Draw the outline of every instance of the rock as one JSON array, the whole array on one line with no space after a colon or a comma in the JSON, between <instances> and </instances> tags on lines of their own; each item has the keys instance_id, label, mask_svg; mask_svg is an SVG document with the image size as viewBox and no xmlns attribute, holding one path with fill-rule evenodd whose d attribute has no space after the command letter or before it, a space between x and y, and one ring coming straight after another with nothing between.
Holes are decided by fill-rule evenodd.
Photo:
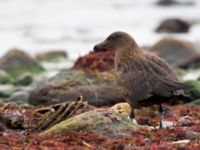
<instances>
[{"instance_id":1,"label":"rock","mask_svg":"<svg viewBox=\"0 0 200 150\"><path fill-rule=\"evenodd\" d=\"M189 95L192 100L195 100L200 98L200 81L196 80L191 80L187 81L184 83L190 87L186 89L185 92L188 96Z\"/></svg>"},{"instance_id":2,"label":"rock","mask_svg":"<svg viewBox=\"0 0 200 150\"><path fill-rule=\"evenodd\" d=\"M179 19L173 18L175 19L167 19L161 22L161 24L156 28L156 32L160 33L164 32L171 33L187 33L189 30L190 25L186 21Z\"/></svg>"},{"instance_id":3,"label":"rock","mask_svg":"<svg viewBox=\"0 0 200 150\"><path fill-rule=\"evenodd\" d=\"M114 67L114 60L115 56L114 52L110 51L99 51L95 52L93 51L88 54L84 56L79 58L75 63L74 67L72 68L77 69L81 69L87 72L92 73L97 73L99 72L112 70Z\"/></svg>"},{"instance_id":4,"label":"rock","mask_svg":"<svg viewBox=\"0 0 200 150\"><path fill-rule=\"evenodd\" d=\"M164 38L154 44L151 48L152 51L159 54L159 56L160 56L167 60L172 66L177 67L185 68L194 67L198 67L200 63L200 54L195 48L192 43L182 40L171 38Z\"/></svg>"},{"instance_id":5,"label":"rock","mask_svg":"<svg viewBox=\"0 0 200 150\"><path fill-rule=\"evenodd\" d=\"M127 118L130 117L132 109L130 105L131 104L125 103L117 103L117 104L111 107L110 110L120 114Z\"/></svg>"},{"instance_id":6,"label":"rock","mask_svg":"<svg viewBox=\"0 0 200 150\"><path fill-rule=\"evenodd\" d=\"M67 58L67 54L66 51L59 50L57 51L51 51L40 53L36 55L36 59L40 61L51 61L49 62L54 61L52 62L58 61L62 59L66 59Z\"/></svg>"},{"instance_id":7,"label":"rock","mask_svg":"<svg viewBox=\"0 0 200 150\"><path fill-rule=\"evenodd\" d=\"M14 102L20 101L24 103L28 103L28 98L29 100L30 93L26 91L18 91L14 93L10 96L9 101Z\"/></svg>"},{"instance_id":8,"label":"rock","mask_svg":"<svg viewBox=\"0 0 200 150\"><path fill-rule=\"evenodd\" d=\"M175 0L157 0L159 1L155 4L162 6L167 6L180 5L194 5L194 2L190 0L182 1L182 2Z\"/></svg>"},{"instance_id":9,"label":"rock","mask_svg":"<svg viewBox=\"0 0 200 150\"><path fill-rule=\"evenodd\" d=\"M37 88L42 86L46 83L48 82L48 77L42 75L40 76L36 76L33 81L31 85L32 88Z\"/></svg>"},{"instance_id":10,"label":"rock","mask_svg":"<svg viewBox=\"0 0 200 150\"><path fill-rule=\"evenodd\" d=\"M33 82L33 78L31 74L27 73L25 74L24 74L18 77L15 82L16 85L20 85L25 86L29 85Z\"/></svg>"},{"instance_id":11,"label":"rock","mask_svg":"<svg viewBox=\"0 0 200 150\"><path fill-rule=\"evenodd\" d=\"M26 72L33 73L39 73L45 70L32 58L27 54L21 50L16 49L12 49L7 53L0 59L0 69L2 69L6 71L8 73L13 77L19 76L20 75Z\"/></svg>"},{"instance_id":12,"label":"rock","mask_svg":"<svg viewBox=\"0 0 200 150\"><path fill-rule=\"evenodd\" d=\"M0 84L10 84L14 81L13 80L8 73L7 74L4 70L0 70Z\"/></svg>"},{"instance_id":13,"label":"rock","mask_svg":"<svg viewBox=\"0 0 200 150\"><path fill-rule=\"evenodd\" d=\"M193 118L189 116L184 116L182 117L177 121L176 126L182 127L187 126L191 126L193 123Z\"/></svg>"},{"instance_id":14,"label":"rock","mask_svg":"<svg viewBox=\"0 0 200 150\"><path fill-rule=\"evenodd\" d=\"M0 123L4 124L7 128L14 129L23 129L23 123L25 119L26 121L25 117L27 116L24 115L24 111L15 104L9 103L11 104L8 104L4 106L0 109Z\"/></svg>"},{"instance_id":15,"label":"rock","mask_svg":"<svg viewBox=\"0 0 200 150\"><path fill-rule=\"evenodd\" d=\"M132 136L131 131L140 129L138 128L140 127L136 124L132 124L134 123L130 120L120 115L109 110L96 110L92 111L86 112L68 119L54 126L42 133L43 134L57 133L61 133L69 130L80 131L91 131L99 133L103 135L105 135L112 138L116 138L121 136L130 137Z\"/></svg>"},{"instance_id":16,"label":"rock","mask_svg":"<svg viewBox=\"0 0 200 150\"><path fill-rule=\"evenodd\" d=\"M187 139L191 139L192 140L197 138L200 137L200 134L194 131L189 131L185 132L185 138Z\"/></svg>"},{"instance_id":17,"label":"rock","mask_svg":"<svg viewBox=\"0 0 200 150\"><path fill-rule=\"evenodd\" d=\"M12 85L3 85L1 86L0 87L0 97L2 98L6 98L10 97L12 93L16 90L16 89L17 88Z\"/></svg>"},{"instance_id":18,"label":"rock","mask_svg":"<svg viewBox=\"0 0 200 150\"><path fill-rule=\"evenodd\" d=\"M10 93L4 91L0 91L0 97L2 98L6 98L10 97Z\"/></svg>"},{"instance_id":19,"label":"rock","mask_svg":"<svg viewBox=\"0 0 200 150\"><path fill-rule=\"evenodd\" d=\"M189 103L192 105L200 106L200 99L196 99L198 100L195 100Z\"/></svg>"},{"instance_id":20,"label":"rock","mask_svg":"<svg viewBox=\"0 0 200 150\"><path fill-rule=\"evenodd\" d=\"M108 73L100 73L97 75L90 75L80 70L64 70L59 73L59 74L52 78L45 84L42 86L38 87L34 90L31 92L29 100L30 104L37 105L45 105L59 103L73 100L80 96L81 96L89 102L89 104L97 106L111 106L115 104L123 101L123 99L119 94L117 86L114 82L113 79L114 78L112 73L106 72Z\"/></svg>"}]
</instances>

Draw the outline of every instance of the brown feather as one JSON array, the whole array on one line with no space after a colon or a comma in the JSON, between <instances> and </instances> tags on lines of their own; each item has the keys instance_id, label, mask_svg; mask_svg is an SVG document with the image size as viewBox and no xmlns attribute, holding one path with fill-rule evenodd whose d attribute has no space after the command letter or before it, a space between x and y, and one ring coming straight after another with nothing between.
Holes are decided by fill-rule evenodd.
<instances>
[{"instance_id":1,"label":"brown feather","mask_svg":"<svg viewBox=\"0 0 200 150\"><path fill-rule=\"evenodd\" d=\"M142 102L143 103L148 106L148 105L156 103L161 103L165 101L162 99L168 100L173 97L177 97L176 92L184 89L185 85L181 83L176 73L169 65L165 60L154 54L146 52L139 48L136 42L131 36L126 33L122 32L113 32L107 39L101 43L95 46L95 48L101 48L108 49L112 50L116 52L115 63L116 76L116 80L121 90L120 91L133 107L138 107L143 106Z\"/></svg>"}]
</instances>

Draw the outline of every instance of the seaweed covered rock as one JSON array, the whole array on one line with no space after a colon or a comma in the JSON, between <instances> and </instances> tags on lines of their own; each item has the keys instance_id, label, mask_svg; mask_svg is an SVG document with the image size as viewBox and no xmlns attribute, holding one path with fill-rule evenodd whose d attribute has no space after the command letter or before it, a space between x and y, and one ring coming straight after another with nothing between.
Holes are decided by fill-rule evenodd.
<instances>
[{"instance_id":1,"label":"seaweed covered rock","mask_svg":"<svg viewBox=\"0 0 200 150\"><path fill-rule=\"evenodd\" d=\"M48 61L53 62L58 61L62 59L66 59L67 58L67 54L66 51L62 50L64 51L60 50L54 50L56 51L51 51L40 53L36 55L36 59L40 61Z\"/></svg>"},{"instance_id":2,"label":"seaweed covered rock","mask_svg":"<svg viewBox=\"0 0 200 150\"><path fill-rule=\"evenodd\" d=\"M200 99L196 99L198 100L195 100L189 103L192 105L200 106Z\"/></svg>"},{"instance_id":3,"label":"seaweed covered rock","mask_svg":"<svg viewBox=\"0 0 200 150\"><path fill-rule=\"evenodd\" d=\"M28 101L30 94L28 91L17 91L13 93L12 94L9 98L9 102L15 102L13 103L19 102L24 103L28 103Z\"/></svg>"},{"instance_id":4,"label":"seaweed covered rock","mask_svg":"<svg viewBox=\"0 0 200 150\"><path fill-rule=\"evenodd\" d=\"M29 85L33 82L33 78L31 74L30 73L26 73L21 75L16 79L15 83L16 85L20 85L25 86Z\"/></svg>"},{"instance_id":5,"label":"seaweed covered rock","mask_svg":"<svg viewBox=\"0 0 200 150\"><path fill-rule=\"evenodd\" d=\"M171 19L167 19L161 22L161 24L156 28L156 32L160 33L164 32L171 33L185 33L189 31L189 27L190 27L189 23L188 23L185 21L181 19L178 19L175 18Z\"/></svg>"},{"instance_id":6,"label":"seaweed covered rock","mask_svg":"<svg viewBox=\"0 0 200 150\"><path fill-rule=\"evenodd\" d=\"M193 44L189 42L183 40L171 38L164 38L154 44L151 48L151 49L153 52L157 52L158 54L159 55L168 61L172 66L176 67L187 68L192 67L196 67L200 65L200 54L195 48Z\"/></svg>"},{"instance_id":7,"label":"seaweed covered rock","mask_svg":"<svg viewBox=\"0 0 200 150\"><path fill-rule=\"evenodd\" d=\"M9 92L0 90L0 97L3 98L7 98L11 96L11 93Z\"/></svg>"},{"instance_id":8,"label":"seaweed covered rock","mask_svg":"<svg viewBox=\"0 0 200 150\"><path fill-rule=\"evenodd\" d=\"M0 70L0 84L11 84L13 81L12 77L6 72L4 70Z\"/></svg>"},{"instance_id":9,"label":"seaweed covered rock","mask_svg":"<svg viewBox=\"0 0 200 150\"><path fill-rule=\"evenodd\" d=\"M190 96L192 100L196 100L200 98L200 81L196 80L188 80L190 81L186 81L185 84L186 84L190 87L186 89L185 92L186 94L190 95Z\"/></svg>"},{"instance_id":10,"label":"seaweed covered rock","mask_svg":"<svg viewBox=\"0 0 200 150\"><path fill-rule=\"evenodd\" d=\"M138 130L139 126L135 124L130 120L117 113L113 112L109 110L95 110L87 112L86 112L68 119L56 125L42 133L44 136L44 134L57 133L61 133L69 130L80 131L93 131L109 137L115 138L120 136L131 137L132 130Z\"/></svg>"},{"instance_id":11,"label":"seaweed covered rock","mask_svg":"<svg viewBox=\"0 0 200 150\"><path fill-rule=\"evenodd\" d=\"M116 104L114 103L122 102L123 98L118 94L118 90L117 85L113 82L114 77L112 73L113 72L104 72L97 74L93 75L85 73L84 71L78 70L62 70L62 71L48 81L44 84L32 91L30 95L29 102L34 105L45 105L59 103L73 100L80 96L84 96L82 97L87 100L90 104L97 106L105 106L103 105L110 106Z\"/></svg>"},{"instance_id":12,"label":"seaweed covered rock","mask_svg":"<svg viewBox=\"0 0 200 150\"><path fill-rule=\"evenodd\" d=\"M0 59L0 69L4 70L8 73L13 77L19 76L21 74L25 72L36 73L38 73L45 70L36 62L36 61L23 51L21 50L16 49L12 49L7 53Z\"/></svg>"},{"instance_id":13,"label":"seaweed covered rock","mask_svg":"<svg viewBox=\"0 0 200 150\"><path fill-rule=\"evenodd\" d=\"M3 98L7 98L11 96L13 92L15 92L17 88L17 87L12 86L14 85L4 85L6 86L1 86L0 91L0 97Z\"/></svg>"},{"instance_id":14,"label":"seaweed covered rock","mask_svg":"<svg viewBox=\"0 0 200 150\"><path fill-rule=\"evenodd\" d=\"M81 69L87 72L93 73L97 73L99 72L112 70L114 67L114 59L115 55L114 52L105 50L106 51L101 50L103 51L93 51L88 54L84 56L79 58L75 63L74 67L72 68L77 69Z\"/></svg>"}]
</instances>

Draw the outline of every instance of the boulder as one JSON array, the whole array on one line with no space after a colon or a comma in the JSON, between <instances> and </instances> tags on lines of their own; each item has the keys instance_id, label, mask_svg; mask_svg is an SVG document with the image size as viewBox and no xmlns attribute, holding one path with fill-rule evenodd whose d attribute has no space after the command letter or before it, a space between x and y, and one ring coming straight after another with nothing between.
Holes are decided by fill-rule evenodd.
<instances>
[{"instance_id":1,"label":"boulder","mask_svg":"<svg viewBox=\"0 0 200 150\"><path fill-rule=\"evenodd\" d=\"M2 85L4 86L0 86L0 97L2 98L6 98L10 97L13 92L16 91L17 87L15 87L12 85Z\"/></svg>"},{"instance_id":2,"label":"boulder","mask_svg":"<svg viewBox=\"0 0 200 150\"><path fill-rule=\"evenodd\" d=\"M200 106L200 99L196 99L198 100L195 100L189 103L192 105Z\"/></svg>"},{"instance_id":3,"label":"boulder","mask_svg":"<svg viewBox=\"0 0 200 150\"><path fill-rule=\"evenodd\" d=\"M30 73L26 73L21 75L16 79L15 84L16 85L20 85L25 86L29 85L33 82L33 78L31 74Z\"/></svg>"},{"instance_id":4,"label":"boulder","mask_svg":"<svg viewBox=\"0 0 200 150\"><path fill-rule=\"evenodd\" d=\"M25 72L36 73L38 73L44 71L44 69L32 58L26 53L24 51L16 49L12 49L7 53L0 59L0 69L4 70L8 73L13 77L19 76L20 75Z\"/></svg>"},{"instance_id":5,"label":"boulder","mask_svg":"<svg viewBox=\"0 0 200 150\"><path fill-rule=\"evenodd\" d=\"M200 66L200 54L196 49L192 43L183 40L171 38L167 37L169 38L164 38L154 44L151 48L152 51L156 53L160 56L167 60L169 64L170 64L174 67L179 67L183 68L196 67Z\"/></svg>"},{"instance_id":6,"label":"boulder","mask_svg":"<svg viewBox=\"0 0 200 150\"><path fill-rule=\"evenodd\" d=\"M186 89L185 92L186 94L190 95L190 96L192 100L196 100L200 98L200 81L196 80L191 80L187 81L184 83L190 87Z\"/></svg>"},{"instance_id":7,"label":"boulder","mask_svg":"<svg viewBox=\"0 0 200 150\"><path fill-rule=\"evenodd\" d=\"M165 32L170 33L187 33L189 31L190 25L190 24L185 21L181 19L174 18L172 19L167 19L161 22L159 26L157 27L155 31L159 33Z\"/></svg>"},{"instance_id":8,"label":"boulder","mask_svg":"<svg viewBox=\"0 0 200 150\"><path fill-rule=\"evenodd\" d=\"M91 131L99 133L103 135L105 135L112 138L116 138L121 136L130 137L132 136L132 131L140 129L140 128L137 124L133 124L133 122L119 114L109 110L95 110L87 112L86 112L68 119L58 124L43 132L42 134L61 133L69 130L80 131Z\"/></svg>"},{"instance_id":9,"label":"boulder","mask_svg":"<svg viewBox=\"0 0 200 150\"><path fill-rule=\"evenodd\" d=\"M89 102L89 104L97 106L110 106L123 101L123 99L119 94L117 86L113 80L113 74L110 72L104 72L94 75L88 74L83 71L79 70L62 70L61 72L54 77L50 79L44 84L32 91L30 95L29 102L34 105L45 105L59 103L73 100L80 96L81 96Z\"/></svg>"},{"instance_id":10,"label":"boulder","mask_svg":"<svg viewBox=\"0 0 200 150\"><path fill-rule=\"evenodd\" d=\"M29 98L30 93L27 91L16 91L18 92L14 92L11 96L10 95L9 102L16 102L20 101L24 103L27 103Z\"/></svg>"},{"instance_id":11,"label":"boulder","mask_svg":"<svg viewBox=\"0 0 200 150\"><path fill-rule=\"evenodd\" d=\"M0 70L0 84L12 84L13 80L11 76L6 72L4 70Z\"/></svg>"},{"instance_id":12,"label":"boulder","mask_svg":"<svg viewBox=\"0 0 200 150\"><path fill-rule=\"evenodd\" d=\"M62 59L66 59L67 57L67 52L65 51L59 50L57 51L56 49L55 51L51 51L40 53L36 55L36 59L40 61L51 61L49 62L54 61L52 62L57 61L58 61Z\"/></svg>"}]
</instances>

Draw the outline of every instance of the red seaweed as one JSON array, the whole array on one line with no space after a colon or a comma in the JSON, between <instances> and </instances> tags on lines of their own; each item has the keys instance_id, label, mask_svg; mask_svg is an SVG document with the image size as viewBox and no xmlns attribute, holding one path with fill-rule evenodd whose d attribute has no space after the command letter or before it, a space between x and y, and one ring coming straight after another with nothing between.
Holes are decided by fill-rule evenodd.
<instances>
[{"instance_id":1,"label":"red seaweed","mask_svg":"<svg viewBox=\"0 0 200 150\"><path fill-rule=\"evenodd\" d=\"M89 73L97 73L99 72L112 70L114 67L114 59L115 55L114 52L110 51L101 51L95 52L93 51L88 54L84 56L77 59L73 68L76 69L81 69Z\"/></svg>"},{"instance_id":2,"label":"red seaweed","mask_svg":"<svg viewBox=\"0 0 200 150\"><path fill-rule=\"evenodd\" d=\"M0 149L8 150L13 149L23 149L38 150L43 149L62 150L67 149L71 150L82 149L100 150L104 149L115 150L119 150L123 149L127 150L138 149L161 150L173 150L177 149L190 150L195 150L200 149L200 115L200 107L196 106L182 105L175 106L169 106L176 115L176 117L172 116L168 117L167 120L171 120L175 123L174 126L162 129L147 130L145 128L138 131L132 131L132 137L123 137L112 139L98 133L90 132L82 132L68 131L64 133L51 135L47 135L43 136L38 133L30 133L22 132L14 130L6 131L0 131ZM179 126L177 122L179 122L182 118L187 116L191 117L191 123L187 124L183 126ZM148 116L144 117L137 116L137 119L141 121L144 120L151 124L152 118ZM191 140L187 143L173 143L180 140L185 140L187 139ZM28 110L27 109L29 117L32 111ZM195 136L191 137L191 135L199 135L199 136Z\"/></svg>"}]
</instances>

